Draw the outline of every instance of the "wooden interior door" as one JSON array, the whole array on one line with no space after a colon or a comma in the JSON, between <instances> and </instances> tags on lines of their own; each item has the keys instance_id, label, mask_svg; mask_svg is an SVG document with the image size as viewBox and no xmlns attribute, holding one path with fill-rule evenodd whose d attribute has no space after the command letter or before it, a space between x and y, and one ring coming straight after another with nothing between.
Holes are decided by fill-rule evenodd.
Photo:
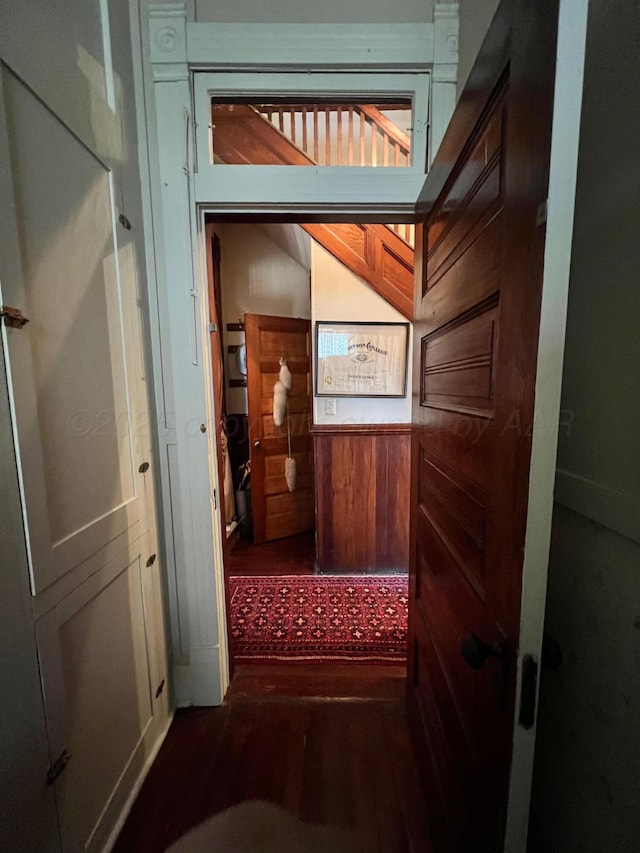
<instances>
[{"instance_id":1,"label":"wooden interior door","mask_svg":"<svg viewBox=\"0 0 640 853\"><path fill-rule=\"evenodd\" d=\"M312 395L310 320L247 314L245 318L247 358L248 413L251 463L251 494L253 518L253 541L257 544L301 533L314 528L313 450L310 436ZM280 370L279 361L283 354L294 379L288 400L292 455L297 463L297 484L294 492L289 492L284 477L286 459L288 455L287 419L280 428L273 423L273 389Z\"/></svg>"},{"instance_id":2,"label":"wooden interior door","mask_svg":"<svg viewBox=\"0 0 640 853\"><path fill-rule=\"evenodd\" d=\"M427 750L432 811L437 850L502 851L512 745L521 591L545 233L542 216L548 185L557 20L556 0L535 3L515 1L501 5L426 183L422 198L428 210L423 232L422 277L416 288L410 595L409 698L418 737Z\"/></svg>"},{"instance_id":3,"label":"wooden interior door","mask_svg":"<svg viewBox=\"0 0 640 853\"><path fill-rule=\"evenodd\" d=\"M221 252L220 241L211 222L205 225L209 320L209 329L214 405L214 412L216 439L219 500L223 530L226 516L224 464L222 452L222 444L225 414L224 364L221 308L222 304L221 289ZM223 547L226 546L226 537L223 537Z\"/></svg>"}]
</instances>

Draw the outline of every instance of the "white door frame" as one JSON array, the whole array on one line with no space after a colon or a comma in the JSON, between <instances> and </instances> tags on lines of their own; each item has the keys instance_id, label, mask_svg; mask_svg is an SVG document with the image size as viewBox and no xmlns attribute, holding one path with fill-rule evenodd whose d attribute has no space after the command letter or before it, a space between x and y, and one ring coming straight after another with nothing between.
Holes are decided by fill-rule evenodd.
<instances>
[{"instance_id":1,"label":"white door frame","mask_svg":"<svg viewBox=\"0 0 640 853\"><path fill-rule=\"evenodd\" d=\"M545 612L558 437L576 186L587 22L589 0L560 0L548 199L546 203L546 230L530 471L522 582L516 710L504 853L526 853L536 732L536 725L527 730L518 723L523 657L532 653L540 667ZM536 720L539 685L539 677L536 687Z\"/></svg>"},{"instance_id":2,"label":"white door frame","mask_svg":"<svg viewBox=\"0 0 640 853\"><path fill-rule=\"evenodd\" d=\"M353 86L364 95L363 79L373 80L372 94L384 86L394 91L418 84L431 87L432 123L444 128L455 101L457 54L457 4L445 4L433 25L348 25L338 28L321 25L216 25L187 23L185 2L152 5L148 22L140 2L137 54L139 103L144 104L144 118L139 126L140 156L149 180L145 190L147 241L153 264L149 278L156 285L150 299L164 530L171 625L174 700L177 705L213 705L221 703L228 681L228 667L222 567L215 534L219 524L208 463L215 455L207 386L208 357L205 318L206 296L201 207L215 201L229 211L297 212L326 218L334 213L348 220L411 221L421 180L413 169L399 169L404 190L389 189L389 170L356 170L347 193L325 194L324 205L312 193L296 194L294 172L305 182L316 169L285 167L290 176L289 208L281 207L282 195L234 195L231 187L222 199L203 178L207 171L221 175L233 166L214 166L198 170L194 138L200 131L194 121L194 75L213 70L230 77L261 73L268 92L270 76L305 72L333 74L343 81L335 88L348 93ZM244 186L251 168L269 172L273 167L244 167ZM334 190L340 184L340 176L333 179Z\"/></svg>"}]
</instances>

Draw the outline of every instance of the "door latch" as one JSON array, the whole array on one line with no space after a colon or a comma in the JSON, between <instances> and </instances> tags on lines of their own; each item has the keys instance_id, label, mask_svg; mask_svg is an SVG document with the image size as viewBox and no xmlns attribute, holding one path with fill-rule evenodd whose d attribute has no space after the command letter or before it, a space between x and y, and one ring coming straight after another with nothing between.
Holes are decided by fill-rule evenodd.
<instances>
[{"instance_id":1,"label":"door latch","mask_svg":"<svg viewBox=\"0 0 640 853\"><path fill-rule=\"evenodd\" d=\"M8 305L0 306L0 319L4 319L5 325L10 328L14 328L19 329L23 328L25 324L29 322L29 319L23 315L20 309Z\"/></svg>"}]
</instances>

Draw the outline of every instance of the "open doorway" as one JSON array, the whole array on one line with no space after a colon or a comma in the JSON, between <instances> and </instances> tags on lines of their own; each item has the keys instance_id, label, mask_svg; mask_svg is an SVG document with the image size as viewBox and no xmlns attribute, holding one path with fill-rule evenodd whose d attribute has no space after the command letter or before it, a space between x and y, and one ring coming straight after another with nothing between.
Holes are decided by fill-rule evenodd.
<instances>
[{"instance_id":1,"label":"open doorway","mask_svg":"<svg viewBox=\"0 0 640 853\"><path fill-rule=\"evenodd\" d=\"M344 651L345 662L367 662L369 658L355 642L369 632L380 640L388 626L389 642L371 661L394 664L385 671L401 680L404 676L408 559L408 491L410 444L410 370L408 363L410 324L396 305L413 289L413 250L408 229L393 229L383 225L270 223L225 221L206 221L209 285L209 321L218 454L218 482L225 485L220 499L225 527L224 555L228 626L232 656L242 627L235 623L238 597L247 584L251 595L274 596L274 591L257 587L276 578L297 577L299 598L307 594L303 586L310 578L323 578L320 585L335 581L334 598L348 585L367 598L367 613L354 609L350 625L353 656ZM372 353L391 364L389 346L377 346L384 335L394 342L394 393L357 387L352 394L317 387L316 364L318 328L329 322L350 329L368 355L366 365L374 365ZM318 603L315 630L337 635L345 630L342 605L333 601L324 626L319 617L327 602ZM280 418L276 417L277 391L283 372L290 372L288 392ZM294 482L290 483L288 464L294 461ZM300 626L309 614L299 613Z\"/></svg>"}]
</instances>

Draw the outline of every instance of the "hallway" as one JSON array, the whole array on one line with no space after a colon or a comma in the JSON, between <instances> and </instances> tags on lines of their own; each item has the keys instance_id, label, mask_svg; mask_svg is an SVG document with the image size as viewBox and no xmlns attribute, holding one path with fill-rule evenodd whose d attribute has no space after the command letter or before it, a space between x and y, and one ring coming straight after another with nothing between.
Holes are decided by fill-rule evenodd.
<instances>
[{"instance_id":1,"label":"hallway","mask_svg":"<svg viewBox=\"0 0 640 853\"><path fill-rule=\"evenodd\" d=\"M313 575L315 571L316 546L315 541L315 530L257 545L237 536L225 557L226 570L229 577L242 576L303 575Z\"/></svg>"},{"instance_id":2,"label":"hallway","mask_svg":"<svg viewBox=\"0 0 640 853\"><path fill-rule=\"evenodd\" d=\"M410 745L404 706L404 667L317 667L239 666L223 707L179 710L114 849L118 853L159 853L185 832L212 815L246 800L264 800L280 805L309 823L334 825L354 832L358 840L353 853L424 853L429 850L424 803L415 758Z\"/></svg>"}]
</instances>

